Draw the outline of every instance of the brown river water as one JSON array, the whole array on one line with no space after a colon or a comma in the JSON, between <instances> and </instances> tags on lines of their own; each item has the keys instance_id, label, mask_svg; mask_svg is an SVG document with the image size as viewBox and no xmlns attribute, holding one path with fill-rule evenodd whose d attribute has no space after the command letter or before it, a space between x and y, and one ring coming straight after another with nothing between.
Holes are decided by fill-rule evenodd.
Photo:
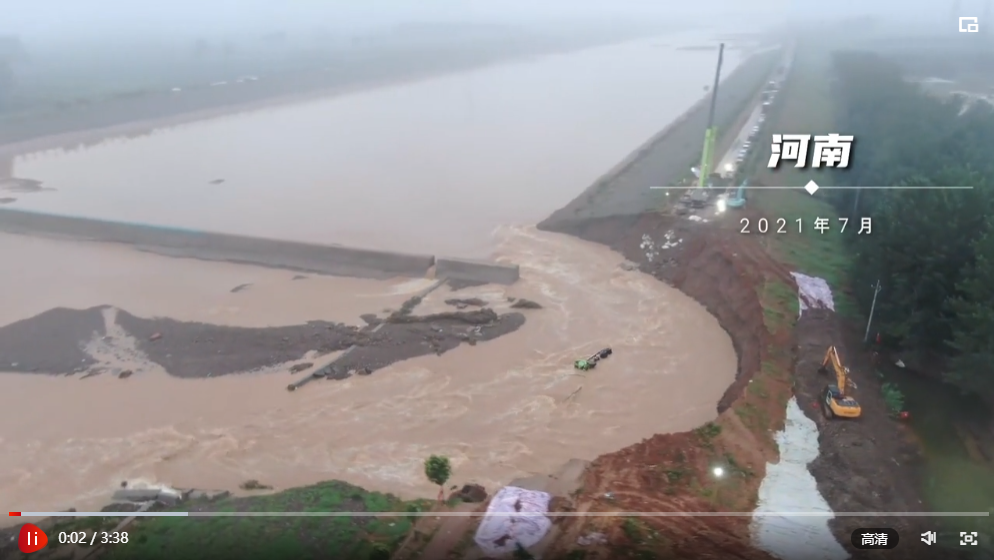
<instances>
[{"instance_id":1,"label":"brown river water","mask_svg":"<svg viewBox=\"0 0 994 560\"><path fill-rule=\"evenodd\" d=\"M172 378L135 352L124 335L110 349L93 340L86 348L97 359L141 372L124 381L107 375L86 379L0 373L0 500L15 511L99 508L122 480L153 485L230 489L250 478L281 488L335 478L404 496L433 496L436 490L424 478L421 463L431 453L452 456L456 482L474 480L492 488L520 475L551 472L573 457L591 459L658 433L688 430L716 417L715 404L736 374L736 358L729 337L700 304L647 275L621 268L622 258L607 248L530 226L571 198L698 99L712 71L713 53L672 50L673 38L553 56L332 99L211 120L70 152L55 151L21 157L13 165L16 176L40 180L56 191L20 194L14 207L369 247L492 257L520 264L522 280L514 286L481 286L460 291L458 297L480 297L502 312L511 296L541 302L520 330L492 341L395 364L367 377L316 383L288 394L286 369L196 380ZM395 307L432 283L426 279L379 281L324 277L296 283L288 271L160 257L121 247L0 235L0 291L5 295L0 324L8 324L58 306L82 308L108 303L137 315L241 326L289 325L316 319L358 323L358 315ZM580 375L571 362L608 345L616 352L602 368ZM429 296L416 313L444 311L444 288ZM233 295L232 287L249 283L253 289Z\"/></svg>"}]
</instances>

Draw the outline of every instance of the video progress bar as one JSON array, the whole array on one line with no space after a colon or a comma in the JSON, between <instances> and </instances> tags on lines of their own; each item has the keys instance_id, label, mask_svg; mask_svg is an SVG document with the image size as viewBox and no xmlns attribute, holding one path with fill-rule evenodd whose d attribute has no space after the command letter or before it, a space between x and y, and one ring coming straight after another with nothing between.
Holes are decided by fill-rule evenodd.
<instances>
[{"instance_id":1,"label":"video progress bar","mask_svg":"<svg viewBox=\"0 0 994 560\"><path fill-rule=\"evenodd\" d=\"M242 512L181 511L177 512L10 512L8 516L39 517L474 517L495 516L524 517L819 517L823 518L844 517L990 517L992 512L550 512L546 513L534 512L405 512L250 512Z\"/></svg>"}]
</instances>

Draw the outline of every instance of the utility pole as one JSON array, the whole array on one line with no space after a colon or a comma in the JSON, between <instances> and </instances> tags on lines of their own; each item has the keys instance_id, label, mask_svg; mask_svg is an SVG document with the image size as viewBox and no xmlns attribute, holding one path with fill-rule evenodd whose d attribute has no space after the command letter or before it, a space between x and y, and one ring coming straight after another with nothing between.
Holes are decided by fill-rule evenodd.
<instances>
[{"instance_id":1,"label":"utility pole","mask_svg":"<svg viewBox=\"0 0 994 560\"><path fill-rule=\"evenodd\" d=\"M882 288L881 287L880 280L878 279L874 288L874 293L868 320L864 337L864 344L868 341L870 331L874 313L875 309L875 304L877 300L877 297Z\"/></svg>"},{"instance_id":2,"label":"utility pole","mask_svg":"<svg viewBox=\"0 0 994 560\"><path fill-rule=\"evenodd\" d=\"M700 169L699 187L703 187L707 185L713 166L713 153L716 136L716 131L714 127L714 120L721 73L721 69L723 62L723 55L725 44L721 43L719 47L719 53L714 82L711 92L711 98L708 118Z\"/></svg>"}]
</instances>

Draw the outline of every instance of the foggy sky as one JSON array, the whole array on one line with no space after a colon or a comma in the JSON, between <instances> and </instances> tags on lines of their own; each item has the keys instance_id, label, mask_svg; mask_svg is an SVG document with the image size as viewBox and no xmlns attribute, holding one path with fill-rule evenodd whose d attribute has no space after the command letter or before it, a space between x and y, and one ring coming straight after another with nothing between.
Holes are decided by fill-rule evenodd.
<instances>
[{"instance_id":1,"label":"foggy sky","mask_svg":"<svg viewBox=\"0 0 994 560\"><path fill-rule=\"evenodd\" d=\"M704 22L724 16L737 19L744 12L773 25L784 18L824 18L867 14L889 16L896 22L918 21L924 24L949 17L953 0L836 0L832 2L817 0L696 0L692 3L668 0L168 0L3 0L0 33L15 34L26 40L43 40L81 38L92 39L157 35L166 36L215 35L280 31L311 30L316 28L361 30L412 21L520 23L561 19L646 18ZM957 9L964 15L982 15L985 0L959 0Z\"/></svg>"}]
</instances>

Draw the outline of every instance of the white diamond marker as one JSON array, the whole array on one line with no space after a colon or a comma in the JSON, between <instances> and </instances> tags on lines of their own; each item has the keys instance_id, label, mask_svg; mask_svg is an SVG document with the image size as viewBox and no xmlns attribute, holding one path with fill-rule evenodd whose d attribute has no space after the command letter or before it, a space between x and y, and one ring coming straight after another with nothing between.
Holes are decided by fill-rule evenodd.
<instances>
[{"instance_id":1,"label":"white diamond marker","mask_svg":"<svg viewBox=\"0 0 994 560\"><path fill-rule=\"evenodd\" d=\"M819 186L812 180L804 186L804 190L806 190L810 195L814 195L817 190L819 190Z\"/></svg>"}]
</instances>

